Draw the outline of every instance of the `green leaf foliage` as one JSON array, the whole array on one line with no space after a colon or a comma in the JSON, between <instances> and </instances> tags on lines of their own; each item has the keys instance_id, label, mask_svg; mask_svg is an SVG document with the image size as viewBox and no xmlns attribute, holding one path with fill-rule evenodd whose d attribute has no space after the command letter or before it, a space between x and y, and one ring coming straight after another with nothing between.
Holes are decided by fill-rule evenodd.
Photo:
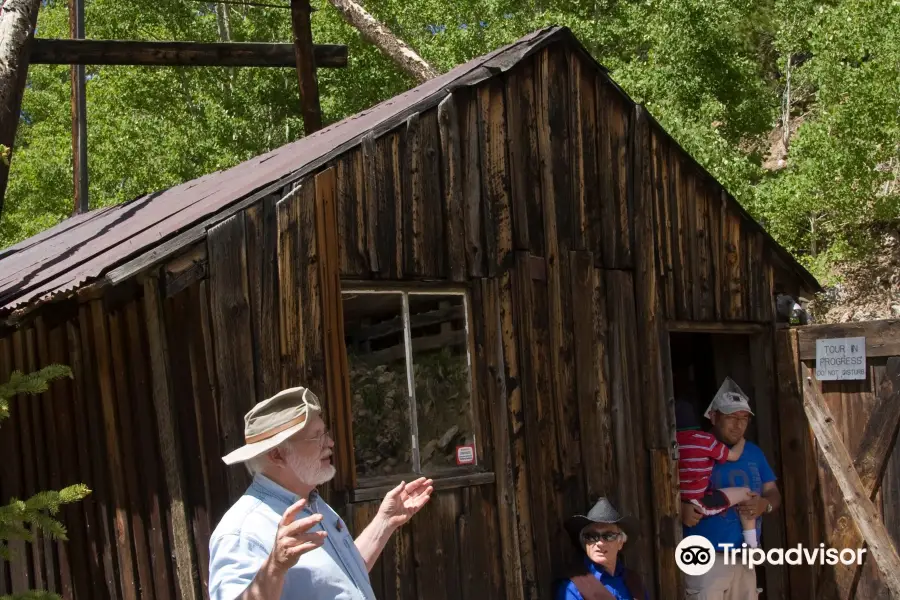
<instances>
[{"instance_id":1,"label":"green leaf foliage","mask_svg":"<svg viewBox=\"0 0 900 600\"><path fill-rule=\"evenodd\" d=\"M665 128L786 246L823 276L831 261L868 252L872 225L896 223L900 199L900 12L896 0L759 0L527 0L365 0L361 4L440 70L446 70L549 24L567 25L634 99L645 104ZM87 67L88 143L91 206L96 207L122 202L229 166L303 136L296 77L291 69L147 68ZM43 230L71 213L72 199L68 67L36 65L30 71L5 213L0 222L0 247ZM346 23L326 0L316 0L312 19L315 41L349 46L349 68L319 70L323 113L330 123L411 88L412 82ZM86 35L96 39L220 40L215 3L196 0L87 0ZM288 9L228 5L231 38L236 41L291 41ZM784 116L788 62L791 76L789 149L779 169L762 167ZM40 37L68 37L66 2L46 0L39 16Z\"/></svg>"}]
</instances>

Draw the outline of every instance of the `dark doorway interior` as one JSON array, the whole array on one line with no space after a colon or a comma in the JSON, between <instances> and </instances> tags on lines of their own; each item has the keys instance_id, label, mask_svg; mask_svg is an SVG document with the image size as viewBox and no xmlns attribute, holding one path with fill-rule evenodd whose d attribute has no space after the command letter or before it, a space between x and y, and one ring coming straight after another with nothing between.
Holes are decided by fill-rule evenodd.
<instances>
[{"instance_id":1,"label":"dark doorway interior","mask_svg":"<svg viewBox=\"0 0 900 600\"><path fill-rule=\"evenodd\" d=\"M702 429L708 429L710 422L702 416L726 376L730 376L750 398L751 406L756 406L751 368L749 339L747 335L696 333L672 333L670 339L671 358L674 394L677 401L681 399L691 402ZM746 438L752 440L757 440L755 419L751 419Z\"/></svg>"}]
</instances>

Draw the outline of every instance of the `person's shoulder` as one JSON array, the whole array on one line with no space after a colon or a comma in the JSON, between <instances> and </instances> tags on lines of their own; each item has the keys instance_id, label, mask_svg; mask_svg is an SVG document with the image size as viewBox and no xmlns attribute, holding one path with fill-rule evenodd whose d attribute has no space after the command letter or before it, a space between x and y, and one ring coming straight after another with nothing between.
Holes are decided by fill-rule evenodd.
<instances>
[{"instance_id":1,"label":"person's shoulder","mask_svg":"<svg viewBox=\"0 0 900 600\"><path fill-rule=\"evenodd\" d=\"M245 532L257 532L266 529L274 524L276 528L279 517L272 508L260 499L246 493L234 503L226 512L220 520L210 537L211 544L226 536L235 536L242 537Z\"/></svg>"}]
</instances>

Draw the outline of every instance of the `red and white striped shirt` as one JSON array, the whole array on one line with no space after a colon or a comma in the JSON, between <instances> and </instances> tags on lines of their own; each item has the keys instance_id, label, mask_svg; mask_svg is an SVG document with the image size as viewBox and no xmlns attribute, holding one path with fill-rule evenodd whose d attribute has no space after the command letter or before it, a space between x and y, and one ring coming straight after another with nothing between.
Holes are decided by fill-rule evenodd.
<instances>
[{"instance_id":1,"label":"red and white striped shirt","mask_svg":"<svg viewBox=\"0 0 900 600\"><path fill-rule=\"evenodd\" d=\"M679 460L680 490L682 498L688 500L701 498L708 487L710 476L715 462L723 463L727 461L729 449L726 445L718 441L713 434L694 430L678 431L675 436L679 446Z\"/></svg>"}]
</instances>

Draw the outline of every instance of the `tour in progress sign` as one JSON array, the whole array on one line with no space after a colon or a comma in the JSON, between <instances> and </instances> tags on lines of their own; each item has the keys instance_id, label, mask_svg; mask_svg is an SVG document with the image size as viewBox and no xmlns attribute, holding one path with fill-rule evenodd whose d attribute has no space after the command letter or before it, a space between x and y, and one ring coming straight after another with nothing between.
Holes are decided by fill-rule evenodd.
<instances>
[{"instance_id":1,"label":"tour in progress sign","mask_svg":"<svg viewBox=\"0 0 900 600\"><path fill-rule=\"evenodd\" d=\"M854 337L852 338L820 339L816 340L816 379L822 381L845 380L865 380L866 374L865 337Z\"/></svg>"}]
</instances>

